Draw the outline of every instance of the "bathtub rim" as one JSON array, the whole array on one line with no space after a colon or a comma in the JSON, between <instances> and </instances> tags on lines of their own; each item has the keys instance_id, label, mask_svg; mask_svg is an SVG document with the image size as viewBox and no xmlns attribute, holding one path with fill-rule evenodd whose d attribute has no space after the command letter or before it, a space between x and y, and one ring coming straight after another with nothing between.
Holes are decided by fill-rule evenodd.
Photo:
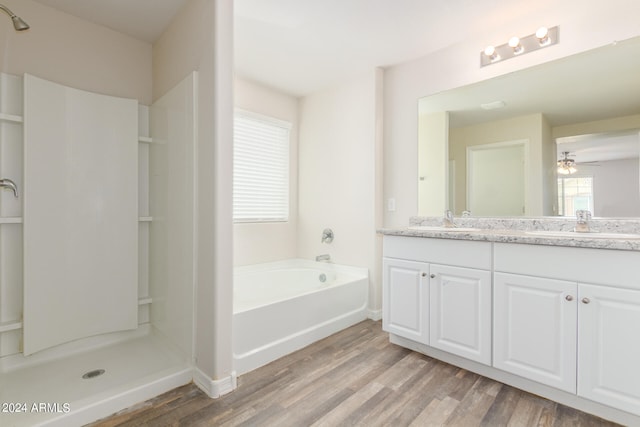
<instances>
[{"instance_id":1,"label":"bathtub rim","mask_svg":"<svg viewBox=\"0 0 640 427\"><path fill-rule=\"evenodd\" d=\"M233 313L235 320L237 316L254 316L253 311L257 312L267 309L269 305L286 305L299 298L307 299L314 298L314 293L331 292L352 292L347 289L360 289L362 299L353 300L353 305L345 310L326 318L322 319L317 323L304 326L297 330L291 330L271 341L258 343L253 347L240 350L234 338L232 347L233 355L233 365L237 375L242 375L276 360L328 336L362 321L368 317L368 308L370 296L369 275L368 269L364 268L318 262L297 258L293 259L240 267L238 269L249 273L267 271L277 268L298 267L319 269L323 271L334 271L338 275L348 276L349 280L335 286L329 286L311 291L297 294L289 298L278 299L263 305ZM234 336L237 332L234 319Z\"/></svg>"},{"instance_id":2,"label":"bathtub rim","mask_svg":"<svg viewBox=\"0 0 640 427\"><path fill-rule=\"evenodd\" d=\"M342 286L355 281L366 280L368 285L369 279L369 272L367 268L325 262L321 262L300 258L290 259L236 267L234 269L234 288L237 274L251 274L289 268L303 268L314 269L324 272L337 273L336 282L318 288L295 294L286 298L270 301L239 310L235 308L235 296L233 303L233 314L239 314L258 309L267 305L283 301L288 301L304 295L321 292L329 288L336 286ZM369 290L367 290L367 297L364 305L368 307L369 299Z\"/></svg>"},{"instance_id":3,"label":"bathtub rim","mask_svg":"<svg viewBox=\"0 0 640 427\"><path fill-rule=\"evenodd\" d=\"M353 274L359 278L369 277L369 273L367 268L334 263L332 262L322 262L301 258L292 258L288 259L262 263L239 266L234 267L234 277L239 273L252 273L266 271L276 268L292 267L293 266L297 267L316 268L327 271L345 274Z\"/></svg>"}]
</instances>

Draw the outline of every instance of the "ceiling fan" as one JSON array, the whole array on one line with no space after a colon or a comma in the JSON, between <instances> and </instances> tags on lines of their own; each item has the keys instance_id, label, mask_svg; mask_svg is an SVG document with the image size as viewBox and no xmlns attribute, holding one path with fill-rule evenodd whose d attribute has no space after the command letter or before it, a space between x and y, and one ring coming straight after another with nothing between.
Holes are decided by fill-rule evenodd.
<instances>
[{"instance_id":1,"label":"ceiling fan","mask_svg":"<svg viewBox=\"0 0 640 427\"><path fill-rule=\"evenodd\" d=\"M570 151L562 152L563 157L557 161L557 173L564 175L574 174L577 170L575 166L576 165L575 160L569 158Z\"/></svg>"}]
</instances>

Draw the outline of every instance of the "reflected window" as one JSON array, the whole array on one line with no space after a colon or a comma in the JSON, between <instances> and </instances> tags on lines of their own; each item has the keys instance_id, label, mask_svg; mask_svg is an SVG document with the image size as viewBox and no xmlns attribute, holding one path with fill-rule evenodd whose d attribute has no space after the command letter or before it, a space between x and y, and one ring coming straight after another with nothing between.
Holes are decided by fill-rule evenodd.
<instances>
[{"instance_id":1,"label":"reflected window","mask_svg":"<svg viewBox=\"0 0 640 427\"><path fill-rule=\"evenodd\" d=\"M593 190L593 176L582 176L578 177L558 177L558 206L559 210L558 214L561 216L575 216L576 210L588 210L594 213Z\"/></svg>"}]
</instances>

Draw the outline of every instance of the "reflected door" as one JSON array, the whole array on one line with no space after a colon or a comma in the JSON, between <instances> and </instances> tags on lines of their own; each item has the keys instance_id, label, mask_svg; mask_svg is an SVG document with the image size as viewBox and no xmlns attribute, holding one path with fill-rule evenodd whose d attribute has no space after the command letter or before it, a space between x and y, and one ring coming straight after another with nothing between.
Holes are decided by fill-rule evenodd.
<instances>
[{"instance_id":1,"label":"reflected door","mask_svg":"<svg viewBox=\"0 0 640 427\"><path fill-rule=\"evenodd\" d=\"M467 209L471 211L474 216L521 216L525 214L526 182L525 172L526 168L526 141L517 141L515 142L493 144L469 147L467 151Z\"/></svg>"}]
</instances>

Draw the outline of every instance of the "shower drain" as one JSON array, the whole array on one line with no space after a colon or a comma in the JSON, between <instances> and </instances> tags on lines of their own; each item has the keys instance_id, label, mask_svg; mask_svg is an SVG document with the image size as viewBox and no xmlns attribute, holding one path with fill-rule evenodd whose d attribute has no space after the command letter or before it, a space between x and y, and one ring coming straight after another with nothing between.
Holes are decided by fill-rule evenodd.
<instances>
[{"instance_id":1,"label":"shower drain","mask_svg":"<svg viewBox=\"0 0 640 427\"><path fill-rule=\"evenodd\" d=\"M88 372L83 375L82 376L83 379L89 379L97 377L105 373L105 370L103 369L97 369Z\"/></svg>"}]
</instances>

